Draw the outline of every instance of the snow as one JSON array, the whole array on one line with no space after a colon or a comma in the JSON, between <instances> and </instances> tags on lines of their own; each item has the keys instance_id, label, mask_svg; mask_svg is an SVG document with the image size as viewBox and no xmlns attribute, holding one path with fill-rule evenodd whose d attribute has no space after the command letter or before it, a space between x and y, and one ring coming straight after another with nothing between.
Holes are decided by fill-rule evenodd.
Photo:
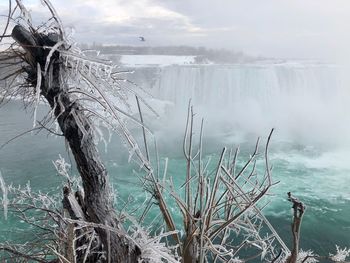
<instances>
[{"instance_id":1,"label":"snow","mask_svg":"<svg viewBox=\"0 0 350 263\"><path fill-rule=\"evenodd\" d=\"M183 56L161 55L122 55L120 62L121 63L128 66L144 66L146 65L151 66L149 65L156 66L179 65L186 65L193 64L195 60L195 56Z\"/></svg>"}]
</instances>

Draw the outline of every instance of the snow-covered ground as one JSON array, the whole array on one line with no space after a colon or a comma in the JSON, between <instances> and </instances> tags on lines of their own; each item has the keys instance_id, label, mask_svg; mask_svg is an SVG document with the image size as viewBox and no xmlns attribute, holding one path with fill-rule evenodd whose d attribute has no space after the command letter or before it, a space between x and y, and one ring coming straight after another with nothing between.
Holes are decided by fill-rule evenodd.
<instances>
[{"instance_id":1,"label":"snow-covered ground","mask_svg":"<svg viewBox=\"0 0 350 263\"><path fill-rule=\"evenodd\" d=\"M121 63L128 66L143 66L147 65L152 66L156 66L177 65L184 65L193 64L195 60L195 56L183 56L161 55L122 55L120 60L120 64Z\"/></svg>"}]
</instances>

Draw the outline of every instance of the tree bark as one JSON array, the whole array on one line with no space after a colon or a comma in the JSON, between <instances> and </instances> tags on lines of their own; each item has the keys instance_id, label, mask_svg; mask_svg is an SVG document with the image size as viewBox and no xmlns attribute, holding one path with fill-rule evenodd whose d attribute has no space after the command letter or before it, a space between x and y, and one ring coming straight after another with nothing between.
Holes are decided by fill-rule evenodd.
<instances>
[{"instance_id":1,"label":"tree bark","mask_svg":"<svg viewBox=\"0 0 350 263\"><path fill-rule=\"evenodd\" d=\"M121 230L118 222L116 218L110 194L107 171L101 160L97 149L93 139L92 125L82 110L82 106L77 102L72 100L68 91L66 84L61 82L60 75L61 60L58 52L55 52L51 58L50 64L46 75L42 75L41 93L54 111L55 116L62 132L70 147L72 153L76 162L77 168L82 179L83 186L85 195L84 200L86 207L85 217L95 223L106 225ZM28 74L27 81L35 87L37 79L37 62L43 70L44 68L49 51L40 47L45 46L52 46L56 43L51 36L40 34L33 34L21 26L18 25L13 28L12 37L23 47L26 52L28 67L24 68ZM107 253L107 262L136 262L140 254L140 249L124 235L120 235L112 232L108 233L103 228L97 228L96 230ZM109 247L111 251L107 251Z\"/></svg>"},{"instance_id":2,"label":"tree bark","mask_svg":"<svg viewBox=\"0 0 350 263\"><path fill-rule=\"evenodd\" d=\"M290 257L287 259L287 263L297 263L298 256L299 252L300 232L300 229L303 215L305 211L305 207L303 203L296 198L291 195L291 192L288 192L288 200L293 203L293 221L291 225L293 238L293 249L292 249Z\"/></svg>"}]
</instances>

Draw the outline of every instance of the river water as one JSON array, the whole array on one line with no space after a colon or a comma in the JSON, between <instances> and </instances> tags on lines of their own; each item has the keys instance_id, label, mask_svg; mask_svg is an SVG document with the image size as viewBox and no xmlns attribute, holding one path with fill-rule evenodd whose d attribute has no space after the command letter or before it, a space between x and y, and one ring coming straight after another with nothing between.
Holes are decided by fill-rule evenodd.
<instances>
[{"instance_id":1,"label":"river water","mask_svg":"<svg viewBox=\"0 0 350 263\"><path fill-rule=\"evenodd\" d=\"M291 191L308 206L302 225L301 247L305 250L309 248L322 255L335 250L335 244L343 247L350 245L350 152L348 127L345 101L349 98L341 86L335 67L327 65L273 65L263 66L210 66L206 67L192 66L169 66L155 70L156 81L148 82L151 93L160 100L169 102L164 110L168 115L156 120L148 119L158 141L161 160L165 157L169 158L168 176L173 176L176 185L181 185L185 175L185 165L182 155L181 141L185 123L185 110L189 97L193 98L198 124L201 116L206 117L204 142L205 158L210 156L215 159L223 146L234 147L241 144L242 162L254 149L254 140L261 135L263 143L272 127L276 128L270 147L270 161L273 166L273 179L280 182L272 191L271 204L264 210L266 215L287 244L291 244L290 224L292 215L290 204L286 199L286 193ZM6 182L23 185L29 182L33 190L40 190L46 192L56 192L63 179L57 176L52 163L60 154L69 160L62 137L49 136L45 131L38 133L28 133L11 142L0 150L0 169ZM101 154L110 174L112 183L118 194L118 200L130 198L135 205L142 204L146 196L140 185L138 178L133 175L134 166L128 163L128 153L119 143L118 139L114 137L105 152L101 145ZM0 145L32 127L32 114L23 110L20 102L11 102L0 108ZM30 236L30 231L21 223L11 216L7 221L0 215L0 240L19 239L26 240L26 235ZM42 105L39 112L42 117L47 109ZM179 211L174 207L175 218L179 218ZM141 83L146 80L139 77Z\"/></svg>"}]
</instances>

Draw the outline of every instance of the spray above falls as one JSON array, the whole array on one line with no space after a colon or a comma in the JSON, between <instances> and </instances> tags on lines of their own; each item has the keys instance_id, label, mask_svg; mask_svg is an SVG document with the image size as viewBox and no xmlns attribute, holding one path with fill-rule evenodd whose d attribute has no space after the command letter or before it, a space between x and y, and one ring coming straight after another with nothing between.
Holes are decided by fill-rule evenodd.
<instances>
[{"instance_id":1,"label":"spray above falls","mask_svg":"<svg viewBox=\"0 0 350 263\"><path fill-rule=\"evenodd\" d=\"M169 125L176 128L186 112L189 99L191 99L197 113L205 118L210 129L216 128L216 132L234 130L262 134L266 133L271 127L275 127L280 135L291 139L328 141L339 140L344 141L348 140L347 135L350 131L348 123L346 98L347 92L342 77L342 70L338 65L304 62L290 62L284 63L222 65L215 64L207 65L170 65L158 67L148 67L138 68L138 74L132 77L136 83L141 83L157 99L168 102L172 105L167 108L167 117L172 116Z\"/></svg>"}]
</instances>

